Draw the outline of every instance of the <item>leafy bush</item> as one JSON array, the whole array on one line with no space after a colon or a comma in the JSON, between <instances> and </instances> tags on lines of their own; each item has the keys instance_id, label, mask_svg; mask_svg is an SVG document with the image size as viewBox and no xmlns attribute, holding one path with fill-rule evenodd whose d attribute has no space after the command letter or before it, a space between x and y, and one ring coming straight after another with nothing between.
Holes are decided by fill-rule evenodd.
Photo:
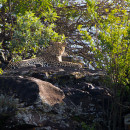
<instances>
[{"instance_id":1,"label":"leafy bush","mask_svg":"<svg viewBox=\"0 0 130 130\"><path fill-rule=\"evenodd\" d=\"M56 27L54 23L55 20L59 17L53 8L50 0L44 1L40 0L40 1L35 0L31 0L25 1L27 0L19 0L21 1L16 0L8 1L4 0L0 9L0 12L3 14L0 16L1 34L4 36L0 41L3 44L0 48L4 50L5 52L9 53L7 57L13 57L13 60L19 60L28 58L33 56L34 58L36 53L38 53L39 49L45 47L51 41L61 41L65 40L65 36L64 35L60 35L56 32L54 30Z\"/></svg>"},{"instance_id":2,"label":"leafy bush","mask_svg":"<svg viewBox=\"0 0 130 130\"><path fill-rule=\"evenodd\" d=\"M84 34L83 39L87 41L88 42L89 41L92 51L91 53L94 54L95 60L96 66L94 67L99 68L106 70L111 77L113 83L120 83L125 85L129 83L130 67L129 69L130 59L130 51L129 38L129 34L130 26L128 18L128 14L125 8L115 4L115 7L111 9L105 9L106 15L100 15L97 13L98 9L95 2L91 1L88 2L88 7L87 11L90 15L90 19L91 17L92 21L96 21L93 27L96 32L97 33L93 36L87 31L81 30L81 24L79 27L80 33Z\"/></svg>"},{"instance_id":3,"label":"leafy bush","mask_svg":"<svg viewBox=\"0 0 130 130\"><path fill-rule=\"evenodd\" d=\"M53 29L55 26L54 24L50 24L50 25L46 27L40 20L40 18L36 17L35 14L29 11L30 12L26 12L25 15L23 15L19 14L17 17L17 24L14 26L13 31L13 36L11 41L9 45L9 47L12 53L15 54L21 55L26 54L27 57L30 54L26 52L30 52L28 51L33 50L34 53L36 53L40 47L44 47L45 46L51 41L55 41L62 40L62 35L58 35ZM8 27L9 29L9 24Z\"/></svg>"}]
</instances>

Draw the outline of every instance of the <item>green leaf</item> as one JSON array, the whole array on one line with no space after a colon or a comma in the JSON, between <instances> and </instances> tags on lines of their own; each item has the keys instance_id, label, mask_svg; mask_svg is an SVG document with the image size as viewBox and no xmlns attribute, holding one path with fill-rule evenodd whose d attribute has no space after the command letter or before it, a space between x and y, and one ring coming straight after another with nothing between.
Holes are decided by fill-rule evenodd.
<instances>
[{"instance_id":1,"label":"green leaf","mask_svg":"<svg viewBox=\"0 0 130 130\"><path fill-rule=\"evenodd\" d=\"M80 31L82 27L82 25L78 25L77 29Z\"/></svg>"},{"instance_id":2,"label":"green leaf","mask_svg":"<svg viewBox=\"0 0 130 130\"><path fill-rule=\"evenodd\" d=\"M0 67L0 74L3 74L3 71Z\"/></svg>"}]
</instances>

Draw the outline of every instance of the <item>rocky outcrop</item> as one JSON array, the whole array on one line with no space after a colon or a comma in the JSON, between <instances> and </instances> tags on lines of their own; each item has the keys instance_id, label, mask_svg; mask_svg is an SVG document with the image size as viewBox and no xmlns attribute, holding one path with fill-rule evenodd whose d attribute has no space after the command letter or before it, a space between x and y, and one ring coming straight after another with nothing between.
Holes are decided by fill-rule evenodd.
<instances>
[{"instance_id":1,"label":"rocky outcrop","mask_svg":"<svg viewBox=\"0 0 130 130\"><path fill-rule=\"evenodd\" d=\"M106 127L103 118L105 116L105 112L111 100L112 93L106 88L102 87L102 81L104 77L103 73L98 71L78 70L70 70L67 68L63 69L53 68L49 68L47 69L39 67L40 68L32 68L31 71L27 69L16 71L14 77L14 72L0 76L0 102L4 102L1 106L0 113L0 119L5 121L0 123L1 124L0 128L5 129L9 128L16 129L23 129L34 128L38 130L48 129L50 130L57 129L72 130L90 128L95 127L98 129L102 128L103 125L104 129Z\"/></svg>"},{"instance_id":2,"label":"rocky outcrop","mask_svg":"<svg viewBox=\"0 0 130 130\"><path fill-rule=\"evenodd\" d=\"M17 77L17 76L12 77L8 76L4 77L5 76L1 76L0 79L0 89L2 94L8 94L10 96L18 97L20 101L25 102L26 102L26 106L27 105L33 104L40 100L45 103L50 104L48 105L53 105L57 103L61 103L63 98L64 98L64 94L63 91L51 84L52 83L47 82L31 77L27 78L23 78L22 76ZM43 96L44 94L44 98Z\"/></svg>"}]
</instances>

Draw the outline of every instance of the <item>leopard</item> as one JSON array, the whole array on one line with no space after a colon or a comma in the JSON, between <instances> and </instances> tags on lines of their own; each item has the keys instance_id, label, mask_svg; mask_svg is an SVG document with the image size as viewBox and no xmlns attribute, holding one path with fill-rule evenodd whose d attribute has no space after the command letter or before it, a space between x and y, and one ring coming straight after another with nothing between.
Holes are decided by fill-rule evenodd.
<instances>
[{"instance_id":1,"label":"leopard","mask_svg":"<svg viewBox=\"0 0 130 130\"><path fill-rule=\"evenodd\" d=\"M15 62L10 62L7 66L5 70L7 71L8 70L13 70L18 69L24 67L36 66L37 67L39 65L43 67L64 67L78 69L82 68L82 64L78 63L69 62L65 61L62 60L62 57L65 51L66 43L56 42L52 43L41 53L41 55L35 58L23 60Z\"/></svg>"}]
</instances>

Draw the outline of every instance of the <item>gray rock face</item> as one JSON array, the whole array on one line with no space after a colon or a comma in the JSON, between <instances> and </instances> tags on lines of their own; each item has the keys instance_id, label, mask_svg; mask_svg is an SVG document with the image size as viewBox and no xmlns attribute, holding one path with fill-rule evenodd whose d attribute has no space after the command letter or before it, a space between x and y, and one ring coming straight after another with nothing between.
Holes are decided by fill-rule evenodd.
<instances>
[{"instance_id":1,"label":"gray rock face","mask_svg":"<svg viewBox=\"0 0 130 130\"><path fill-rule=\"evenodd\" d=\"M102 117L104 116L105 110L107 110L107 107L111 100L111 95L110 91L105 88L101 86L100 82L103 76L98 73L85 71L79 71L65 70L67 71L56 69L57 70L51 69L39 71L38 69L34 69L34 71L29 72L23 75L28 75L28 77L24 76L0 76L0 95L1 93L0 100L1 105L0 112L0 120L4 120L3 124L0 128L5 129L23 129L34 128L38 130L42 130L46 129L52 130L56 129L65 130L75 130L87 128L86 124L90 124L90 128L97 123L96 128L100 129L100 125L104 122Z\"/></svg>"},{"instance_id":2,"label":"gray rock face","mask_svg":"<svg viewBox=\"0 0 130 130\"><path fill-rule=\"evenodd\" d=\"M27 105L33 104L38 101L37 100L41 99L42 101L42 102L46 103L50 105L54 105L54 104L62 102L63 97L64 99L64 95L63 91L51 84L51 83L43 81L42 80L30 77L29 78L17 77L12 77L8 76L6 77L0 77L0 89L2 94L7 94L12 96L13 95L17 97L22 102L24 101L26 104Z\"/></svg>"},{"instance_id":3,"label":"gray rock face","mask_svg":"<svg viewBox=\"0 0 130 130\"><path fill-rule=\"evenodd\" d=\"M34 126L38 126L43 123L45 122L43 121L49 118L43 113L46 112L52 111L53 107L55 104L59 104L58 107L60 107L60 104L63 104L63 100L65 96L62 90L56 87L50 83L48 82L43 81L39 79L33 78L32 77L28 78L7 76L6 77L2 76L0 78L0 91L1 95L0 97L0 101L6 102L8 103L3 103L3 106L1 103L1 109L0 107L1 112L0 115L1 119L7 116L8 112L13 113L9 119L11 118L10 122L6 121L11 125L4 126L7 128L15 127L13 123L17 121L17 125L25 124Z\"/></svg>"}]
</instances>

